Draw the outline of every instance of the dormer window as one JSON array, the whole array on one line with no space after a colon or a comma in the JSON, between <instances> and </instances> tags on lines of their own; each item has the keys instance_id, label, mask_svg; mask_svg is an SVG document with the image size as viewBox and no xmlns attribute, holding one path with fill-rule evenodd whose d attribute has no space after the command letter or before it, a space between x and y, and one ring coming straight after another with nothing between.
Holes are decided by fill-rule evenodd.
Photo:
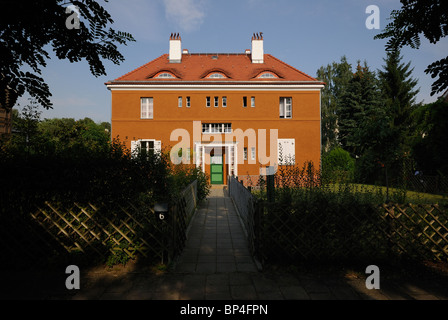
<instances>
[{"instance_id":1,"label":"dormer window","mask_svg":"<svg viewBox=\"0 0 448 320\"><path fill-rule=\"evenodd\" d=\"M206 77L208 78L215 79L219 79L226 78L226 76L220 73L212 73L208 76Z\"/></svg>"},{"instance_id":2,"label":"dormer window","mask_svg":"<svg viewBox=\"0 0 448 320\"><path fill-rule=\"evenodd\" d=\"M264 72L260 74L257 78L266 79L278 78L278 76L271 72Z\"/></svg>"},{"instance_id":3,"label":"dormer window","mask_svg":"<svg viewBox=\"0 0 448 320\"><path fill-rule=\"evenodd\" d=\"M172 74L167 72L164 72L160 73L153 78L164 79L170 79L177 78Z\"/></svg>"}]
</instances>

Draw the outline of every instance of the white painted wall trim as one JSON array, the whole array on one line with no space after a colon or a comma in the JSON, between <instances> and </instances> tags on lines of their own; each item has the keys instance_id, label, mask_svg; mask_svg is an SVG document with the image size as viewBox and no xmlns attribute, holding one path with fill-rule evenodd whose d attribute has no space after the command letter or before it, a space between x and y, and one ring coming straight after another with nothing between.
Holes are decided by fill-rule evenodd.
<instances>
[{"instance_id":1,"label":"white painted wall trim","mask_svg":"<svg viewBox=\"0 0 448 320\"><path fill-rule=\"evenodd\" d=\"M214 85L207 84L177 85L136 85L116 84L114 85L106 85L112 91L139 91L143 90L150 91L189 91L193 90L198 91L214 91L218 90L223 91L295 91L320 91L325 85L309 84L294 84L288 85L284 84L280 85L261 85L263 84L255 85Z\"/></svg>"}]
</instances>

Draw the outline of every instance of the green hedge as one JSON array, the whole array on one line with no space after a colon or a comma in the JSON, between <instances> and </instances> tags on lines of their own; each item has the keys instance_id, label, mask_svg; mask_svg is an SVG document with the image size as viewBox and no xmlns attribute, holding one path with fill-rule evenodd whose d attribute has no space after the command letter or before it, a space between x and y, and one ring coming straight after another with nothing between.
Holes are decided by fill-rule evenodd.
<instances>
[{"instance_id":1,"label":"green hedge","mask_svg":"<svg viewBox=\"0 0 448 320\"><path fill-rule=\"evenodd\" d=\"M288 262L309 261L330 262L344 260L363 260L373 258L382 259L387 258L388 250L388 243L386 238L379 228L386 228L384 221L380 218L377 197L373 194L358 194L343 188L337 192L331 191L325 188L320 187L316 188L299 188L286 191L276 190L276 202L270 204L266 203L262 204L264 208L262 212L262 251L265 259L272 261L284 263Z\"/></svg>"}]
</instances>

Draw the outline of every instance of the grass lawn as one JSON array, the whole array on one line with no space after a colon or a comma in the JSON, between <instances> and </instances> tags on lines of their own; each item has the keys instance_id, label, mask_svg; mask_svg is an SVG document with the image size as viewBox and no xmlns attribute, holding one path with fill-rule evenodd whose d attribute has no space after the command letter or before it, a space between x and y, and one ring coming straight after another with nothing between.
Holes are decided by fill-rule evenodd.
<instances>
[{"instance_id":1,"label":"grass lawn","mask_svg":"<svg viewBox=\"0 0 448 320\"><path fill-rule=\"evenodd\" d=\"M406 191L406 203L448 203L448 197L443 195L424 193L412 191ZM379 186L362 184L356 184L348 184L353 192L361 192L379 194L383 195L385 201L386 200L387 188L383 186ZM389 187L389 199L393 200L396 195L401 193L402 191L398 189ZM328 185L330 189L336 191L343 187L343 185L337 184Z\"/></svg>"}]
</instances>

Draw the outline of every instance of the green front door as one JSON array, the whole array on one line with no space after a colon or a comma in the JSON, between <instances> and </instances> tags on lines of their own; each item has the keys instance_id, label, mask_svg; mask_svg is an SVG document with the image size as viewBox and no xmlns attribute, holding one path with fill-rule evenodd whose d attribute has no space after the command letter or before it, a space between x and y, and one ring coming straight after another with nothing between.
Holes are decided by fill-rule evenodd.
<instances>
[{"instance_id":1,"label":"green front door","mask_svg":"<svg viewBox=\"0 0 448 320\"><path fill-rule=\"evenodd\" d=\"M211 179L211 184L223 184L224 180L223 179L223 158L222 154L217 156L211 156L211 171L210 169L211 175L210 173Z\"/></svg>"}]
</instances>

